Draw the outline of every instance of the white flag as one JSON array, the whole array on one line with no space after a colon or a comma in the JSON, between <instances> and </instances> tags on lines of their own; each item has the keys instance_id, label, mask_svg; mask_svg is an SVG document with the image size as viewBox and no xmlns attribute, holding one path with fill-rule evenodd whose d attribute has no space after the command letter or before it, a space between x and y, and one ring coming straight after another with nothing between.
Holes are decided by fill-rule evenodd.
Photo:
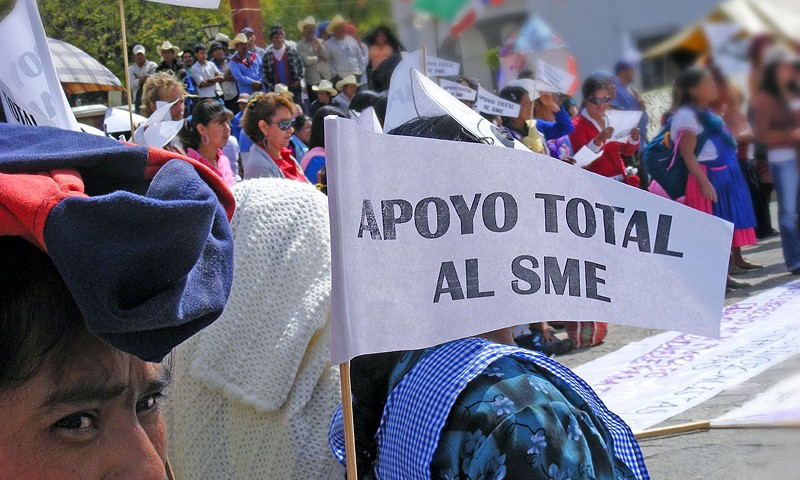
<instances>
[{"instance_id":1,"label":"white flag","mask_svg":"<svg viewBox=\"0 0 800 480\"><path fill-rule=\"evenodd\" d=\"M455 76L460 74L460 63L429 56L426 56L426 65L427 69L426 74L428 77L449 76Z\"/></svg>"},{"instance_id":2,"label":"white flag","mask_svg":"<svg viewBox=\"0 0 800 480\"><path fill-rule=\"evenodd\" d=\"M477 91L460 83L444 79L440 79L439 84L443 89L458 99L461 100L475 101L477 96Z\"/></svg>"},{"instance_id":3,"label":"white flag","mask_svg":"<svg viewBox=\"0 0 800 480\"><path fill-rule=\"evenodd\" d=\"M536 71L537 91L549 91L557 93L567 94L575 81L576 77L570 73L555 66L541 59L537 61Z\"/></svg>"},{"instance_id":4,"label":"white flag","mask_svg":"<svg viewBox=\"0 0 800 480\"><path fill-rule=\"evenodd\" d=\"M733 227L732 223L542 155L489 145L387 135L360 128L353 120L328 117L325 121L332 252L331 362L338 364L361 354L417 349L510 326L548 320L592 320L718 336Z\"/></svg>"},{"instance_id":5,"label":"white flag","mask_svg":"<svg viewBox=\"0 0 800 480\"><path fill-rule=\"evenodd\" d=\"M518 104L500 97L489 92L481 86L479 86L477 100L475 107L477 111L485 113L507 117L516 117L519 113L521 106Z\"/></svg>"},{"instance_id":6,"label":"white flag","mask_svg":"<svg viewBox=\"0 0 800 480\"><path fill-rule=\"evenodd\" d=\"M0 23L0 43L4 49L0 71L0 96L8 123L31 125L50 126L71 130L79 130L78 124L64 94L51 59L51 54L35 0L17 0L15 7Z\"/></svg>"},{"instance_id":7,"label":"white flag","mask_svg":"<svg viewBox=\"0 0 800 480\"><path fill-rule=\"evenodd\" d=\"M156 3L161 3L179 6L184 7L189 7L209 9L215 9L219 8L220 0L147 0Z\"/></svg>"}]
</instances>

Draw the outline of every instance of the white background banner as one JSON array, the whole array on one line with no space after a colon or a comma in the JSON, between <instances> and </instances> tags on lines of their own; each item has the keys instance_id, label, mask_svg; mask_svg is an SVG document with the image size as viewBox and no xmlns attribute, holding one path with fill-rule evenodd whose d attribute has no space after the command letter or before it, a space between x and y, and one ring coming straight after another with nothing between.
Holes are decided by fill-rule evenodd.
<instances>
[{"instance_id":1,"label":"white background banner","mask_svg":"<svg viewBox=\"0 0 800 480\"><path fill-rule=\"evenodd\" d=\"M386 135L363 130L350 120L328 118L326 124L333 266L332 319L332 361L337 364L358 355L383 351L416 349L513 325L546 320L594 320L718 336L733 225L687 207L541 155L497 146Z\"/></svg>"},{"instance_id":2,"label":"white background banner","mask_svg":"<svg viewBox=\"0 0 800 480\"><path fill-rule=\"evenodd\" d=\"M27 125L51 126L72 130L79 130L77 122L69 106L53 65L44 30L35 0L18 0L14 8L0 23L0 45L4 45L0 64L0 96L8 122Z\"/></svg>"},{"instance_id":3,"label":"white background banner","mask_svg":"<svg viewBox=\"0 0 800 480\"><path fill-rule=\"evenodd\" d=\"M649 428L707 400L724 390L740 383L799 352L800 346L800 281L774 289L726 308L721 323L721 339L717 340L672 332L664 333L626 346L617 351L574 369L575 373L588 382L608 407L626 421L635 432ZM688 309L682 315L692 315Z\"/></svg>"}]
</instances>

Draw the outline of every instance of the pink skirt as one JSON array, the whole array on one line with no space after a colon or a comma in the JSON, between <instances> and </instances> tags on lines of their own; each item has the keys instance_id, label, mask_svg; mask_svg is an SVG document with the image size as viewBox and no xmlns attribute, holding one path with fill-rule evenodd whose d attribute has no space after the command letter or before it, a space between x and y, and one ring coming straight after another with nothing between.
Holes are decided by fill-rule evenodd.
<instances>
[{"instance_id":1,"label":"pink skirt","mask_svg":"<svg viewBox=\"0 0 800 480\"><path fill-rule=\"evenodd\" d=\"M694 176L690 174L688 177L684 204L688 206L709 214L713 216L713 204L703 196L701 188ZM732 245L733 248L755 245L757 241L754 228L747 228L743 229L735 229L733 234ZM706 172L706 166L700 165L704 172Z\"/></svg>"}]
</instances>

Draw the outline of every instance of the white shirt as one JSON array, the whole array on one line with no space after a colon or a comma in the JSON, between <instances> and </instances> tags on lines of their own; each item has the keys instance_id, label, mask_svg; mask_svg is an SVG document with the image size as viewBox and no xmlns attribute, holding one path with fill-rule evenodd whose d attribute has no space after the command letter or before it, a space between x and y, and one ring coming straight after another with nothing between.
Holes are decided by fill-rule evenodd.
<instances>
[{"instance_id":1,"label":"white shirt","mask_svg":"<svg viewBox=\"0 0 800 480\"><path fill-rule=\"evenodd\" d=\"M329 54L329 63L332 76L342 79L350 75L355 75L358 79L364 71L363 57L363 53L357 41L350 36L346 36L342 41L338 40L334 37L331 37L323 43Z\"/></svg>"},{"instance_id":2,"label":"white shirt","mask_svg":"<svg viewBox=\"0 0 800 480\"><path fill-rule=\"evenodd\" d=\"M212 98L222 94L221 86L217 83L207 87L200 87L201 82L220 75L220 72L214 63L207 60L204 64L196 63L192 66L189 72L192 79L196 85L198 98Z\"/></svg>"},{"instance_id":3,"label":"white shirt","mask_svg":"<svg viewBox=\"0 0 800 480\"><path fill-rule=\"evenodd\" d=\"M704 131L694 110L688 106L683 106L676 111L671 120L671 128L670 133L674 142L678 142L679 138L680 132L686 130L691 131L698 135ZM697 157L698 162L706 162L718 159L718 152L712 141L706 141L702 147Z\"/></svg>"},{"instance_id":4,"label":"white shirt","mask_svg":"<svg viewBox=\"0 0 800 480\"><path fill-rule=\"evenodd\" d=\"M128 68L129 81L132 95L135 99L136 94L141 86L139 82L139 77L146 75L152 75L156 73L157 65L154 61L146 61L141 67L136 63L130 64Z\"/></svg>"}]
</instances>

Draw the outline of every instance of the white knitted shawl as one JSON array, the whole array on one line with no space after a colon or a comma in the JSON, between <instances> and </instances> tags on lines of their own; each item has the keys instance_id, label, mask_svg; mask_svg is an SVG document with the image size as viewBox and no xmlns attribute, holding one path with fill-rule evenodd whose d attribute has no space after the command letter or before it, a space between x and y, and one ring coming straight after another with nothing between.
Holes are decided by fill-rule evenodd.
<instances>
[{"instance_id":1,"label":"white knitted shawl","mask_svg":"<svg viewBox=\"0 0 800 480\"><path fill-rule=\"evenodd\" d=\"M235 245L234 282L226 309L217 321L177 348L173 356L175 384L168 405L169 457L179 479L320 479L342 474L327 445L328 424L339 399L338 370L329 364L329 324L327 317L330 295L330 245L326 197L309 185L282 179L253 179L232 187L238 206L231 225Z\"/></svg>"}]
</instances>

